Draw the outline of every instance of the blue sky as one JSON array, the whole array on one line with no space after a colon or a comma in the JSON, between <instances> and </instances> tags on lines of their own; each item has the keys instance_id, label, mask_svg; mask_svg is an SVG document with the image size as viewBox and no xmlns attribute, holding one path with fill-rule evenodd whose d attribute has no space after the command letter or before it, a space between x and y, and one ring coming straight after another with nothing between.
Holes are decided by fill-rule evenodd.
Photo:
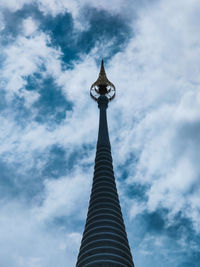
<instances>
[{"instance_id":1,"label":"blue sky","mask_svg":"<svg viewBox=\"0 0 200 267\"><path fill-rule=\"evenodd\" d=\"M1 0L0 9L0 182L0 267L70 267L75 265L86 216L91 186L98 126L98 107L89 97L89 88L98 76L101 58L105 58L105 65L108 77L115 85L117 92L115 100L109 105L108 118L115 173L120 199L133 257L136 267L152 266L157 267L200 267L200 181L200 74L200 38L199 34L200 20L199 16L200 4L199 0L153 0L114 0L109 1L75 0Z\"/></svg>"}]
</instances>

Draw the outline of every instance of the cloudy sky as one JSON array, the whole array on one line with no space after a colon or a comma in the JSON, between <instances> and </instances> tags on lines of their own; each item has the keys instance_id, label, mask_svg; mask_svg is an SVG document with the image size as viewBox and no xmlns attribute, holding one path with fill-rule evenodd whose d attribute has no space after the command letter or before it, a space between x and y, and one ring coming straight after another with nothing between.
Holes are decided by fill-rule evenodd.
<instances>
[{"instance_id":1,"label":"cloudy sky","mask_svg":"<svg viewBox=\"0 0 200 267\"><path fill-rule=\"evenodd\" d=\"M109 127L117 185L131 249L136 267L152 266L157 267L200 267L200 84L200 0L194 0L16 0L0 0L0 188L0 267L70 267L75 265L86 216L92 180L98 125L98 109L96 103L89 98L89 88L98 76L101 58L105 58L105 65L108 77L116 86L117 94L115 100L109 105L108 114Z\"/></svg>"}]
</instances>

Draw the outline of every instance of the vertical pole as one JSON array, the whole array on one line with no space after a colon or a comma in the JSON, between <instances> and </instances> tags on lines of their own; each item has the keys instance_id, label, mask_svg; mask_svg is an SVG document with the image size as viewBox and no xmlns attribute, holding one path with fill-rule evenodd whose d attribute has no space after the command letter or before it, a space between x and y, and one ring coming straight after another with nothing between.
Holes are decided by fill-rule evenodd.
<instances>
[{"instance_id":1,"label":"vertical pole","mask_svg":"<svg viewBox=\"0 0 200 267\"><path fill-rule=\"evenodd\" d=\"M99 129L95 162L93 182L88 211L87 218L77 261L76 267L134 267L123 218L117 191L112 162L112 158L109 137L106 112L108 105L108 98L104 95L100 95L98 99L98 106L100 110L99 123Z\"/></svg>"},{"instance_id":2,"label":"vertical pole","mask_svg":"<svg viewBox=\"0 0 200 267\"><path fill-rule=\"evenodd\" d=\"M98 134L97 149L103 146L103 147L107 147L108 149L112 148L110 146L110 143L108 131L107 118L107 114L106 110L108 106L108 99L105 95L101 95L98 99L98 106L100 110L99 121L99 130Z\"/></svg>"}]
</instances>

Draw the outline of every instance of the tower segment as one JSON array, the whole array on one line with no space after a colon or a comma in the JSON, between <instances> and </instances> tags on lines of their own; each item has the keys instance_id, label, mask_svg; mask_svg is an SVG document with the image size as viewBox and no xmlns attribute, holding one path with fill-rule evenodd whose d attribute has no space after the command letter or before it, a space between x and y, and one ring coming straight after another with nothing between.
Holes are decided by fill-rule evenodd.
<instances>
[{"instance_id":1,"label":"tower segment","mask_svg":"<svg viewBox=\"0 0 200 267\"><path fill-rule=\"evenodd\" d=\"M108 102L112 100L115 96L115 87L108 79L105 72L103 59L102 61L101 68L97 81L91 86L90 93L91 97L96 101L97 101L100 112L99 123L99 128L97 146L95 162L93 182L88 211L85 227L76 266L77 267L134 267L126 232L116 186L112 162L111 148L109 138L107 122L107 116L106 111L108 106Z\"/></svg>"}]
</instances>

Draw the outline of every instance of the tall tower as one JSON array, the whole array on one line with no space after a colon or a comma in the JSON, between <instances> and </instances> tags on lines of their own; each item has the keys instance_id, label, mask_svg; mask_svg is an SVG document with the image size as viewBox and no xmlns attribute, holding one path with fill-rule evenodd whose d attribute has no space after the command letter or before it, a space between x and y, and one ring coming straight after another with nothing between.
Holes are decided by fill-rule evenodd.
<instances>
[{"instance_id":1,"label":"tall tower","mask_svg":"<svg viewBox=\"0 0 200 267\"><path fill-rule=\"evenodd\" d=\"M96 154L94 172L93 182L87 218L78 257L76 267L134 267L125 228L117 191L114 175L112 161L111 149L108 131L106 110L108 106L108 102L112 100L115 96L115 87L107 78L104 68L104 63L102 59L101 69L97 80L91 87L90 94L93 99L98 102L98 106L100 111L99 128Z\"/></svg>"}]
</instances>

